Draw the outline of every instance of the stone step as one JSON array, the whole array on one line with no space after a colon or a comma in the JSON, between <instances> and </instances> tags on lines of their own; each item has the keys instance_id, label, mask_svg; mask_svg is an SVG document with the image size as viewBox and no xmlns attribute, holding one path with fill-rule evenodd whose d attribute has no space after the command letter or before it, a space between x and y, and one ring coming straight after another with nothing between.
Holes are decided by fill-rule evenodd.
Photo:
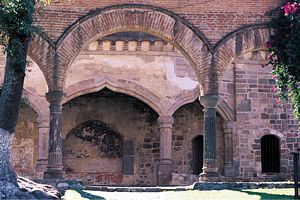
<instances>
[{"instance_id":1,"label":"stone step","mask_svg":"<svg viewBox=\"0 0 300 200\"><path fill-rule=\"evenodd\" d=\"M230 189L253 189L266 188L270 189L275 188L293 188L294 186L294 182L197 182L199 183L195 183L193 187L193 190L211 190Z\"/></svg>"},{"instance_id":2,"label":"stone step","mask_svg":"<svg viewBox=\"0 0 300 200\"><path fill-rule=\"evenodd\" d=\"M146 187L134 187L100 186L86 186L86 190L102 191L111 192L156 192L173 191L177 191L200 190L209 190L232 189L247 189L270 188L293 188L295 183L291 182L199 182L189 186L168 186Z\"/></svg>"},{"instance_id":3,"label":"stone step","mask_svg":"<svg viewBox=\"0 0 300 200\"><path fill-rule=\"evenodd\" d=\"M185 191L194 189L190 186L184 187L147 187L123 187L105 186L86 186L86 190L100 191L113 192L154 192L173 191Z\"/></svg>"}]
</instances>

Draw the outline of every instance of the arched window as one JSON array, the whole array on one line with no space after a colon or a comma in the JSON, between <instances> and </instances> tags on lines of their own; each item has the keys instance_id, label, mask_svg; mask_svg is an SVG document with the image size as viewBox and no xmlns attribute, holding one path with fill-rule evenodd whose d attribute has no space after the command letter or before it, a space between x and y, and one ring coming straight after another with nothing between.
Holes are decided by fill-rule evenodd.
<instances>
[{"instance_id":1,"label":"arched window","mask_svg":"<svg viewBox=\"0 0 300 200\"><path fill-rule=\"evenodd\" d=\"M262 172L269 173L267 172L278 173L280 172L280 142L278 138L276 136L272 135L266 135L261 138L261 158L262 168Z\"/></svg>"},{"instance_id":2,"label":"arched window","mask_svg":"<svg viewBox=\"0 0 300 200\"><path fill-rule=\"evenodd\" d=\"M198 174L202 173L203 163L203 136L201 135L196 137L193 140L193 170L193 174L200 175Z\"/></svg>"}]
</instances>

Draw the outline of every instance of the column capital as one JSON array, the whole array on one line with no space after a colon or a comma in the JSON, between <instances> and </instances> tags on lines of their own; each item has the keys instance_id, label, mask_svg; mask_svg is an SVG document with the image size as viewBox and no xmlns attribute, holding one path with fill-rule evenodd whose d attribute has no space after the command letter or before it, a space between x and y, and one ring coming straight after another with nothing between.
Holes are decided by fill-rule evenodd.
<instances>
[{"instance_id":1,"label":"column capital","mask_svg":"<svg viewBox=\"0 0 300 200\"><path fill-rule=\"evenodd\" d=\"M62 91L50 91L46 93L46 97L47 101L51 104L52 103L56 104L60 104L62 100L65 95L66 94Z\"/></svg>"},{"instance_id":2,"label":"column capital","mask_svg":"<svg viewBox=\"0 0 300 200\"><path fill-rule=\"evenodd\" d=\"M42 118L38 118L37 121L38 128L49 128L49 117L40 117Z\"/></svg>"},{"instance_id":3,"label":"column capital","mask_svg":"<svg viewBox=\"0 0 300 200\"><path fill-rule=\"evenodd\" d=\"M206 95L204 96L200 96L199 98L200 102L204 107L205 108L216 108L219 98L217 95Z\"/></svg>"},{"instance_id":4,"label":"column capital","mask_svg":"<svg viewBox=\"0 0 300 200\"><path fill-rule=\"evenodd\" d=\"M223 125L224 134L232 134L233 128L233 122L231 121L225 121L224 120Z\"/></svg>"},{"instance_id":5,"label":"column capital","mask_svg":"<svg viewBox=\"0 0 300 200\"><path fill-rule=\"evenodd\" d=\"M43 121L45 120L39 121L40 120L37 121L38 127L39 128L49 128L49 120Z\"/></svg>"},{"instance_id":6,"label":"column capital","mask_svg":"<svg viewBox=\"0 0 300 200\"><path fill-rule=\"evenodd\" d=\"M157 122L158 120L159 128L172 128L172 127L174 123L174 118L171 116L159 116Z\"/></svg>"}]
</instances>

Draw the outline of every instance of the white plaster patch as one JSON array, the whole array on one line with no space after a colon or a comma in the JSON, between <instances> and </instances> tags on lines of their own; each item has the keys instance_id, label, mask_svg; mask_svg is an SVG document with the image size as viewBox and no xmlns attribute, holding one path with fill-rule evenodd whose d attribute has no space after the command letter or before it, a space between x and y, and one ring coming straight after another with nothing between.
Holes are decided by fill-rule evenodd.
<instances>
[{"instance_id":1,"label":"white plaster patch","mask_svg":"<svg viewBox=\"0 0 300 200\"><path fill-rule=\"evenodd\" d=\"M175 71L175 67L174 62L169 59L171 58L166 58L166 72L167 82L168 80L171 84L175 85L180 88L184 90L191 90L197 87L198 87L198 82L193 80L187 76L182 78L181 77L177 77Z\"/></svg>"}]
</instances>

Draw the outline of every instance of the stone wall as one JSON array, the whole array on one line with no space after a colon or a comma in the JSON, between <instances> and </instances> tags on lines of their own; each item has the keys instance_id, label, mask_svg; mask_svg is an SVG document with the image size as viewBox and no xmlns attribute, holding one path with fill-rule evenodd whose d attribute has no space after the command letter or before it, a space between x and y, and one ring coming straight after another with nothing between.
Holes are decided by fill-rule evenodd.
<instances>
[{"instance_id":1,"label":"stone wall","mask_svg":"<svg viewBox=\"0 0 300 200\"><path fill-rule=\"evenodd\" d=\"M193 167L194 163L193 154L193 146L192 142L195 137L199 135L203 135L203 108L197 99L195 102L185 105L178 109L174 114L174 124L172 142L172 152L174 164L174 170L172 184L177 185L188 185L198 181L199 179L199 174L193 174ZM219 169L219 173L223 175L224 165L224 136L222 127L223 120L218 114L217 119L217 157Z\"/></svg>"},{"instance_id":2,"label":"stone wall","mask_svg":"<svg viewBox=\"0 0 300 200\"><path fill-rule=\"evenodd\" d=\"M111 92L106 89L103 91L81 96L74 99L65 104L63 108L63 120L64 154L63 154L66 177L71 178L81 178L86 184L115 185L156 185L156 169L159 158L159 134L157 124L157 114L147 106L135 98L120 94ZM190 184L198 180L198 175L193 175L193 157L192 140L198 135L202 135L203 113L199 101L183 106L175 112L174 117L175 121L173 130L172 141L174 168L173 180L172 184ZM134 145L134 174L130 175L126 175L123 170L122 165L131 163L123 163L125 158L108 158L102 154L97 145L79 138L73 134L69 134L76 126L88 120L98 120L106 124L121 134L123 141L128 140L132 140ZM223 173L224 153L224 145L222 126L222 120L218 115L217 122L217 156L219 161L220 173ZM176 175L185 176L184 180L176 180ZM116 95L107 97L108 93ZM100 96L107 92L105 96Z\"/></svg>"},{"instance_id":3,"label":"stone wall","mask_svg":"<svg viewBox=\"0 0 300 200\"><path fill-rule=\"evenodd\" d=\"M95 125L91 122L98 122L96 121L89 121L82 129L78 129L78 132L74 132L74 128L71 132L67 137L64 142L64 161L65 171L68 177L72 177L76 178L86 176L88 175L90 177L84 177L86 182L88 178L96 181L87 182L87 184L105 184L109 185L114 184L120 184L122 177L122 156L121 152L122 144L122 138L118 139L118 154L113 154L115 149L114 145L115 145L114 135L111 133L107 133L101 134L101 132L106 131L102 126L98 126L101 130L94 129ZM113 135L113 138L109 137Z\"/></svg>"},{"instance_id":4,"label":"stone wall","mask_svg":"<svg viewBox=\"0 0 300 200\"><path fill-rule=\"evenodd\" d=\"M237 118L235 123L233 135L234 164L239 172L239 180L284 180L291 179L293 163L291 153L299 147L299 142L296 138L299 136L297 122L294 118L292 110L292 106L289 102L277 103L277 96L274 90L275 83L270 74L271 68L262 68L261 65L264 61L262 52L251 52L236 59L225 74L222 85L221 91L224 91L223 95L236 109ZM280 140L280 152L281 164L280 173L262 173L261 164L261 147L260 140L265 135L272 135L277 136ZM226 90L228 94L234 92L236 95L233 100L226 96ZM234 79L229 78L234 74Z\"/></svg>"},{"instance_id":5,"label":"stone wall","mask_svg":"<svg viewBox=\"0 0 300 200\"><path fill-rule=\"evenodd\" d=\"M12 156L13 166L17 174L24 176L33 177L35 170L35 166L38 154L38 130L36 121L37 115L26 103L22 103L21 106L19 117L13 141L12 148Z\"/></svg>"},{"instance_id":6,"label":"stone wall","mask_svg":"<svg viewBox=\"0 0 300 200\"><path fill-rule=\"evenodd\" d=\"M64 154L63 156L66 173L66 177L71 178L81 178L87 184L92 184L143 185L155 185L156 178L155 171L156 161L159 157L159 139L158 128L156 123L157 115L153 110L140 101L136 99L122 94L103 96L98 93L91 94L75 98L64 105L63 110L63 122ZM89 142L76 138L72 135L68 135L74 127L89 120L97 120L104 123L121 134L124 141L133 141L134 149L134 158L133 163L123 163L121 158L105 158L94 145ZM122 172L122 165L131 165L135 166L133 175L127 175ZM86 164L93 161L93 165ZM110 94L117 94L112 92L107 92ZM68 171L68 167L73 170ZM71 163L72 166L67 166Z\"/></svg>"}]
</instances>

